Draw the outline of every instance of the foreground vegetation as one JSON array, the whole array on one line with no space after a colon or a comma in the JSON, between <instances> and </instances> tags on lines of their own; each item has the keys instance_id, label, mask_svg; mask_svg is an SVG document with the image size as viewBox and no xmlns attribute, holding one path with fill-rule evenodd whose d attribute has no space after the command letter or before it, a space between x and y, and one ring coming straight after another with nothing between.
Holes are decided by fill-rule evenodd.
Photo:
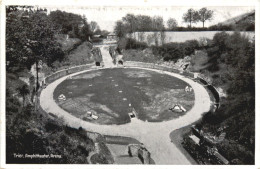
<instances>
[{"instance_id":1,"label":"foreground vegetation","mask_svg":"<svg viewBox=\"0 0 260 169\"><path fill-rule=\"evenodd\" d=\"M87 136L85 131L78 129L74 129L64 125L63 124L62 120L54 119L50 118L46 113L39 110L35 112L31 106L29 105L21 109L19 103L16 98L11 96L7 93L6 122L7 120L6 133L7 144L6 149L6 163L60 163L62 164L75 163L79 164L88 163L87 158L89 154L94 148L94 142L89 138ZM31 155L45 155L58 155L55 157L45 158L33 157L35 158L26 157L26 154ZM20 154L22 157L15 156Z\"/></svg>"}]
</instances>

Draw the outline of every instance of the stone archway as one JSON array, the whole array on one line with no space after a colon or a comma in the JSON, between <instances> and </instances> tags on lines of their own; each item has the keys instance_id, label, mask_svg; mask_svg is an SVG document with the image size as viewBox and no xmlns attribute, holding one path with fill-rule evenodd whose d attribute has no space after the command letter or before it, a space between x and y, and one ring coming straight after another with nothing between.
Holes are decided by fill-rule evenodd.
<instances>
[{"instance_id":1,"label":"stone archway","mask_svg":"<svg viewBox=\"0 0 260 169\"><path fill-rule=\"evenodd\" d=\"M95 62L96 66L100 66L100 62L96 62L96 64Z\"/></svg>"},{"instance_id":2,"label":"stone archway","mask_svg":"<svg viewBox=\"0 0 260 169\"><path fill-rule=\"evenodd\" d=\"M118 63L119 65L123 65L123 61L121 60L119 60Z\"/></svg>"}]
</instances>

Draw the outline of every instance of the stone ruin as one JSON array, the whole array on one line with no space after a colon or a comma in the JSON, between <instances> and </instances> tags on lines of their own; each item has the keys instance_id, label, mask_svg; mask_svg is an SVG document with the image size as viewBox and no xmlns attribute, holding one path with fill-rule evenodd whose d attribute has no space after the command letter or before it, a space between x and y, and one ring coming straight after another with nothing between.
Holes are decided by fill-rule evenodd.
<instances>
[{"instance_id":1,"label":"stone ruin","mask_svg":"<svg viewBox=\"0 0 260 169\"><path fill-rule=\"evenodd\" d=\"M128 147L128 153L130 157L138 157L144 165L145 164L151 164L151 156L149 151L141 144L129 144Z\"/></svg>"},{"instance_id":2,"label":"stone ruin","mask_svg":"<svg viewBox=\"0 0 260 169\"><path fill-rule=\"evenodd\" d=\"M112 59L113 59L113 63L117 65L123 65L123 61L124 62L122 53L118 47L116 46L110 46L109 49L109 53Z\"/></svg>"}]
</instances>

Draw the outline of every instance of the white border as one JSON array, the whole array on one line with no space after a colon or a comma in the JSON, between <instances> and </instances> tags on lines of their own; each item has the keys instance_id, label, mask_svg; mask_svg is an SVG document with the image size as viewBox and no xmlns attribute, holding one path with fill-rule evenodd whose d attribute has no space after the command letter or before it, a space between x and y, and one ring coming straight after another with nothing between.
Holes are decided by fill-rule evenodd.
<instances>
[{"instance_id":1,"label":"white border","mask_svg":"<svg viewBox=\"0 0 260 169\"><path fill-rule=\"evenodd\" d=\"M204 166L193 165L189 166L179 165L180 166L164 165L155 165L151 166L137 165L20 165L22 164L16 165L5 164L5 97L5 5L34 5L71 6L255 6L256 10L256 30L255 34L256 40L256 54L255 58L256 68L256 112L256 155L254 159L260 159L260 155L259 154L260 150L259 133L260 124L259 115L259 101L258 97L260 93L257 87L260 85L260 81L258 77L259 71L260 58L259 53L259 36L260 38L259 29L260 14L259 12L260 0L170 0L113 0L94 0L90 1L86 0L3 0L2 2L0 0L1 8L1 30L0 28L1 36L1 45L0 49L1 53L0 69L1 69L0 75L1 81L0 80L1 87L0 104L1 122L0 120L1 128L1 138L0 142L1 150L1 159L0 167L3 168L70 168L83 168L83 167L88 169L93 168L109 168L113 169L124 168L133 168L139 169L144 168L157 168L161 169L170 168L192 168L196 169L207 168L211 169L234 168L241 169L239 168L253 169L260 168L260 161L256 160L255 165L251 166L242 165L236 166L214 166L210 165Z\"/></svg>"}]
</instances>

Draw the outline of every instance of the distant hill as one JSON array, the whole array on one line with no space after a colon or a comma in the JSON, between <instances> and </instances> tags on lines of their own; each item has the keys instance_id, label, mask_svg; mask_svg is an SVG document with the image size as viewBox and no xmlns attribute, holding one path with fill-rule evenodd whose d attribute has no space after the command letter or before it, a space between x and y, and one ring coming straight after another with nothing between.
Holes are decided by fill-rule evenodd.
<instances>
[{"instance_id":1,"label":"distant hill","mask_svg":"<svg viewBox=\"0 0 260 169\"><path fill-rule=\"evenodd\" d=\"M221 22L216 25L212 26L213 27L228 27L232 29L232 30L245 31L254 31L255 29L255 10L252 11L232 18L231 18L223 22Z\"/></svg>"}]
</instances>

